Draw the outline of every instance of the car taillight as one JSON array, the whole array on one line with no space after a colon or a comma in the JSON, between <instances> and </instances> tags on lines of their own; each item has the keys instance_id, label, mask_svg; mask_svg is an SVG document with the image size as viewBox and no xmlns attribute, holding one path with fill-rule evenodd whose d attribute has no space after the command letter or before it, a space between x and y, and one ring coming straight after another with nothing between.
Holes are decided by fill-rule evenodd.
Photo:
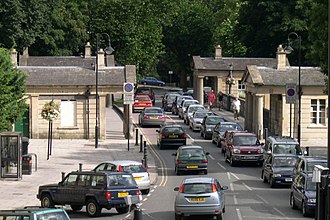
<instances>
[{"instance_id":1,"label":"car taillight","mask_svg":"<svg viewBox=\"0 0 330 220\"><path fill-rule=\"evenodd\" d=\"M182 134L182 138L186 138L188 136L185 134L186 133Z\"/></svg>"},{"instance_id":2,"label":"car taillight","mask_svg":"<svg viewBox=\"0 0 330 220\"><path fill-rule=\"evenodd\" d=\"M213 182L212 186L212 190L213 192L217 192L217 189L215 184Z\"/></svg>"},{"instance_id":3,"label":"car taillight","mask_svg":"<svg viewBox=\"0 0 330 220\"><path fill-rule=\"evenodd\" d=\"M201 163L208 163L208 160L206 159L201 161L203 162Z\"/></svg>"},{"instance_id":4,"label":"car taillight","mask_svg":"<svg viewBox=\"0 0 330 220\"><path fill-rule=\"evenodd\" d=\"M146 115L145 114L144 119L149 119L151 117Z\"/></svg>"},{"instance_id":5,"label":"car taillight","mask_svg":"<svg viewBox=\"0 0 330 220\"><path fill-rule=\"evenodd\" d=\"M107 201L111 200L111 192L106 192L105 195L106 200L109 200Z\"/></svg>"},{"instance_id":6,"label":"car taillight","mask_svg":"<svg viewBox=\"0 0 330 220\"><path fill-rule=\"evenodd\" d=\"M183 193L184 188L184 184L183 183L180 187L179 192L182 193Z\"/></svg>"},{"instance_id":7,"label":"car taillight","mask_svg":"<svg viewBox=\"0 0 330 220\"><path fill-rule=\"evenodd\" d=\"M176 163L178 164L182 164L184 162L180 160L177 160Z\"/></svg>"},{"instance_id":8,"label":"car taillight","mask_svg":"<svg viewBox=\"0 0 330 220\"><path fill-rule=\"evenodd\" d=\"M123 170L121 165L119 165L118 170L118 172L122 172Z\"/></svg>"},{"instance_id":9,"label":"car taillight","mask_svg":"<svg viewBox=\"0 0 330 220\"><path fill-rule=\"evenodd\" d=\"M162 119L165 119L165 116L161 116L158 118Z\"/></svg>"}]
</instances>

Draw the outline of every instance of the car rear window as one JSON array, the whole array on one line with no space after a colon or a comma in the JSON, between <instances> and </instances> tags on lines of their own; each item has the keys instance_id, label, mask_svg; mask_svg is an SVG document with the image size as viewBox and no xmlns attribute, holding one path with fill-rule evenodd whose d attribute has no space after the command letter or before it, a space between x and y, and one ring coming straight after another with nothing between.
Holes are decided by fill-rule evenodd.
<instances>
[{"instance_id":1,"label":"car rear window","mask_svg":"<svg viewBox=\"0 0 330 220\"><path fill-rule=\"evenodd\" d=\"M128 175L122 174L124 175L109 175L108 178L108 183L109 187L114 187L112 188L121 187L129 187L136 186L136 183L132 175Z\"/></svg>"},{"instance_id":2,"label":"car rear window","mask_svg":"<svg viewBox=\"0 0 330 220\"><path fill-rule=\"evenodd\" d=\"M299 155L301 154L301 150L298 145L294 144L274 144L274 146L273 153L276 154L290 154Z\"/></svg>"},{"instance_id":3,"label":"car rear window","mask_svg":"<svg viewBox=\"0 0 330 220\"><path fill-rule=\"evenodd\" d=\"M151 94L151 91L149 90L144 89L146 90L137 90L137 92L135 93L142 94Z\"/></svg>"},{"instance_id":4,"label":"car rear window","mask_svg":"<svg viewBox=\"0 0 330 220\"><path fill-rule=\"evenodd\" d=\"M194 117L197 118L203 118L208 114L206 113L195 113Z\"/></svg>"},{"instance_id":5,"label":"car rear window","mask_svg":"<svg viewBox=\"0 0 330 220\"><path fill-rule=\"evenodd\" d=\"M188 194L198 194L207 193L211 193L213 192L212 188L212 184L210 183L193 183L189 184L184 184L183 191L181 192Z\"/></svg>"},{"instance_id":6,"label":"car rear window","mask_svg":"<svg viewBox=\"0 0 330 220\"><path fill-rule=\"evenodd\" d=\"M162 110L160 109L145 109L145 113L162 113Z\"/></svg>"},{"instance_id":7,"label":"car rear window","mask_svg":"<svg viewBox=\"0 0 330 220\"><path fill-rule=\"evenodd\" d=\"M234 136L233 140L233 144L236 145L255 145L259 144L259 142L256 136Z\"/></svg>"},{"instance_id":8,"label":"car rear window","mask_svg":"<svg viewBox=\"0 0 330 220\"><path fill-rule=\"evenodd\" d=\"M189 113L194 112L198 110L202 110L205 108L201 106L193 106L189 108L188 112L191 112Z\"/></svg>"},{"instance_id":9,"label":"car rear window","mask_svg":"<svg viewBox=\"0 0 330 220\"><path fill-rule=\"evenodd\" d=\"M224 131L223 132L227 130L235 130L242 131L242 127L240 125L236 124L221 124L220 129L220 131Z\"/></svg>"},{"instance_id":10,"label":"car rear window","mask_svg":"<svg viewBox=\"0 0 330 220\"><path fill-rule=\"evenodd\" d=\"M36 216L37 218L35 219L40 220L69 220L69 218L62 212L58 212L54 213L55 212L51 213L47 213L37 214Z\"/></svg>"},{"instance_id":11,"label":"car rear window","mask_svg":"<svg viewBox=\"0 0 330 220\"><path fill-rule=\"evenodd\" d=\"M314 170L314 166L316 165L320 165L324 167L327 167L327 161L309 161L307 164L307 172L312 172Z\"/></svg>"},{"instance_id":12,"label":"car rear window","mask_svg":"<svg viewBox=\"0 0 330 220\"><path fill-rule=\"evenodd\" d=\"M142 166L144 165L130 165L126 166L122 166L122 170L123 172L132 173L147 172L146 168L144 167Z\"/></svg>"},{"instance_id":13,"label":"car rear window","mask_svg":"<svg viewBox=\"0 0 330 220\"><path fill-rule=\"evenodd\" d=\"M180 158L189 158L193 157L197 159L199 159L197 158L203 159L205 158L205 154L203 150L202 149L194 148L190 148L188 149L182 149L179 155Z\"/></svg>"},{"instance_id":14,"label":"car rear window","mask_svg":"<svg viewBox=\"0 0 330 220\"><path fill-rule=\"evenodd\" d=\"M163 133L166 134L173 133L180 134L184 133L184 130L182 128L176 127L167 127L169 128L164 128Z\"/></svg>"},{"instance_id":15,"label":"car rear window","mask_svg":"<svg viewBox=\"0 0 330 220\"><path fill-rule=\"evenodd\" d=\"M135 100L142 101L151 101L149 97L136 97Z\"/></svg>"},{"instance_id":16,"label":"car rear window","mask_svg":"<svg viewBox=\"0 0 330 220\"><path fill-rule=\"evenodd\" d=\"M211 125L215 125L219 123L220 122L224 122L224 119L220 117L208 117L207 119L206 117L205 123Z\"/></svg>"},{"instance_id":17,"label":"car rear window","mask_svg":"<svg viewBox=\"0 0 330 220\"><path fill-rule=\"evenodd\" d=\"M308 188L305 190L310 191L316 191L316 182L312 182L312 179L308 179L306 184L306 188Z\"/></svg>"}]
</instances>

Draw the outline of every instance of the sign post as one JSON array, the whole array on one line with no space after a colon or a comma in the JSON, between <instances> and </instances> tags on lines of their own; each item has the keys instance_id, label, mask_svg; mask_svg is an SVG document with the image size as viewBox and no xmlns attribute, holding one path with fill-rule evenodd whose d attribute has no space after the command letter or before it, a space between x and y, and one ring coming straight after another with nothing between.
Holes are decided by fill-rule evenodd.
<instances>
[{"instance_id":1,"label":"sign post","mask_svg":"<svg viewBox=\"0 0 330 220\"><path fill-rule=\"evenodd\" d=\"M290 104L290 137L292 137L292 104L295 104L296 102L296 84L287 84L286 87L286 104Z\"/></svg>"},{"instance_id":2,"label":"sign post","mask_svg":"<svg viewBox=\"0 0 330 220\"><path fill-rule=\"evenodd\" d=\"M127 147L129 152L130 148L130 109L129 105L133 104L134 102L134 85L133 83L129 83L125 82L123 85L124 99L124 105L127 105L127 134L128 145Z\"/></svg>"}]
</instances>

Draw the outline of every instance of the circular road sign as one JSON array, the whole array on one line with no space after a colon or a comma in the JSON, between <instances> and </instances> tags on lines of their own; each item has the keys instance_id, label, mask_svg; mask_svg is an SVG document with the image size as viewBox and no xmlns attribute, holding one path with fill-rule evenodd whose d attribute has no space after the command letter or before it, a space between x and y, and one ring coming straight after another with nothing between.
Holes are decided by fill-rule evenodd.
<instances>
[{"instance_id":1,"label":"circular road sign","mask_svg":"<svg viewBox=\"0 0 330 220\"><path fill-rule=\"evenodd\" d=\"M134 86L132 83L125 83L124 86L124 92L129 93L133 92Z\"/></svg>"},{"instance_id":2,"label":"circular road sign","mask_svg":"<svg viewBox=\"0 0 330 220\"><path fill-rule=\"evenodd\" d=\"M287 91L287 95L291 97L294 96L295 96L295 89L293 88L289 88Z\"/></svg>"}]
</instances>

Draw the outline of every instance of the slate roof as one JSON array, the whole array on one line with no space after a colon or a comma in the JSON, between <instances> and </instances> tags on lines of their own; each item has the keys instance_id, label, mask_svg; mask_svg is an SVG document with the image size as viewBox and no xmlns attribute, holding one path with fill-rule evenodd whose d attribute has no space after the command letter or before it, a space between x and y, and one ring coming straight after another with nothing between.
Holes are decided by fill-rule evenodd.
<instances>
[{"instance_id":1,"label":"slate roof","mask_svg":"<svg viewBox=\"0 0 330 220\"><path fill-rule=\"evenodd\" d=\"M96 56L92 57L86 58L78 56L30 56L27 58L26 65L23 66L77 66L88 69L94 69L93 65L91 64L95 64L96 60ZM20 57L20 59L25 59L22 57Z\"/></svg>"},{"instance_id":2,"label":"slate roof","mask_svg":"<svg viewBox=\"0 0 330 220\"><path fill-rule=\"evenodd\" d=\"M253 83L265 85L280 86L284 86L289 83L294 83L298 84L299 72L299 67L293 66L288 67L284 70L280 70L273 68L264 67L258 66L259 67L252 66L248 66L247 69L250 70L250 75ZM301 85L308 86L325 86L325 77L320 68L316 67L301 67Z\"/></svg>"},{"instance_id":3,"label":"slate roof","mask_svg":"<svg viewBox=\"0 0 330 220\"><path fill-rule=\"evenodd\" d=\"M247 65L251 65L264 66L272 68L276 68L277 62L275 58L247 58L231 57L213 58L215 57L202 58L199 56L194 56L193 59L194 64L194 68L198 70L215 70L213 71L229 70L232 63L233 67L233 71L243 71L245 70Z\"/></svg>"}]
</instances>

